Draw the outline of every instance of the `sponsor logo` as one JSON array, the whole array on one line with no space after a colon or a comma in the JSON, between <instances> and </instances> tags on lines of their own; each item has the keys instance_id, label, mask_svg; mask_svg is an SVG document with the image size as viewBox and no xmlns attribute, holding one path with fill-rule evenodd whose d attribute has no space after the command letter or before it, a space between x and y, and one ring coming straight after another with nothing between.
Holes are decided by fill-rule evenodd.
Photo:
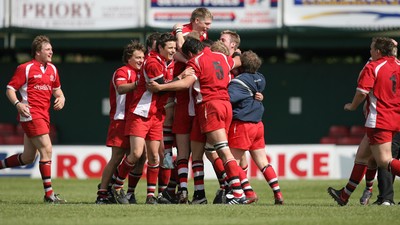
<instances>
[{"instance_id":1,"label":"sponsor logo","mask_svg":"<svg viewBox=\"0 0 400 225\"><path fill-rule=\"evenodd\" d=\"M32 76L36 79L41 79L42 77L42 75L40 74L36 74L38 75L34 75Z\"/></svg>"},{"instance_id":2,"label":"sponsor logo","mask_svg":"<svg viewBox=\"0 0 400 225\"><path fill-rule=\"evenodd\" d=\"M52 89L50 85L42 84L44 85L36 85L35 84L34 89L43 91L47 91Z\"/></svg>"},{"instance_id":3,"label":"sponsor logo","mask_svg":"<svg viewBox=\"0 0 400 225\"><path fill-rule=\"evenodd\" d=\"M174 0L152 0L151 3L151 7L244 7L244 0L178 0L180 1Z\"/></svg>"}]
</instances>

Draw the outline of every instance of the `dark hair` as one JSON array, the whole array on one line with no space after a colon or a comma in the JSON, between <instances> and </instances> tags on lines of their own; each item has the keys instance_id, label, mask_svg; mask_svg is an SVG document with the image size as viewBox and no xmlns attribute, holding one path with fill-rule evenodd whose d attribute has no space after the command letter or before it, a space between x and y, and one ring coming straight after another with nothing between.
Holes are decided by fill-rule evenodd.
<instances>
[{"instance_id":1,"label":"dark hair","mask_svg":"<svg viewBox=\"0 0 400 225\"><path fill-rule=\"evenodd\" d=\"M49 43L50 45L50 40L47 36L43 35L40 35L35 37L31 45L31 56L34 58L36 54L37 51L41 51L42 47L42 45L45 43Z\"/></svg>"},{"instance_id":2,"label":"dark hair","mask_svg":"<svg viewBox=\"0 0 400 225\"><path fill-rule=\"evenodd\" d=\"M242 64L241 67L241 72L245 72L253 74L257 72L260 67L262 63L262 61L258 56L257 54L250 50L242 53L240 59Z\"/></svg>"},{"instance_id":3,"label":"dark hair","mask_svg":"<svg viewBox=\"0 0 400 225\"><path fill-rule=\"evenodd\" d=\"M204 49L204 45L203 44L200 40L193 38L189 38L191 37L187 38L182 46L182 52L187 56L189 56L189 52L193 54L197 54Z\"/></svg>"},{"instance_id":4,"label":"dark hair","mask_svg":"<svg viewBox=\"0 0 400 225\"><path fill-rule=\"evenodd\" d=\"M210 39L206 39L202 41L203 45L206 47L211 47L213 45L214 41Z\"/></svg>"},{"instance_id":5,"label":"dark hair","mask_svg":"<svg viewBox=\"0 0 400 225\"><path fill-rule=\"evenodd\" d=\"M132 41L124 47L122 58L123 63L127 63L129 59L133 56L135 50L136 51L143 51L141 52L145 53L145 49L146 50L143 44L135 40L135 41L130 40Z\"/></svg>"},{"instance_id":6,"label":"dark hair","mask_svg":"<svg viewBox=\"0 0 400 225\"><path fill-rule=\"evenodd\" d=\"M167 33L162 33L159 39L157 40L156 44L157 48L156 46L156 51L159 52L159 48L157 47L161 46L163 48L165 47L167 42L173 41L176 42L177 40L177 38L169 32L165 32Z\"/></svg>"},{"instance_id":7,"label":"dark hair","mask_svg":"<svg viewBox=\"0 0 400 225\"><path fill-rule=\"evenodd\" d=\"M157 41L160 38L161 34L162 33L157 32L153 32L155 33L152 33L147 37L146 42L146 50L150 49L148 48L152 49L153 43Z\"/></svg>"},{"instance_id":8,"label":"dark hair","mask_svg":"<svg viewBox=\"0 0 400 225\"><path fill-rule=\"evenodd\" d=\"M383 37L376 37L372 39L373 45L376 50L379 50L382 56L393 56L394 48L396 48L395 44L391 38Z\"/></svg>"}]
</instances>

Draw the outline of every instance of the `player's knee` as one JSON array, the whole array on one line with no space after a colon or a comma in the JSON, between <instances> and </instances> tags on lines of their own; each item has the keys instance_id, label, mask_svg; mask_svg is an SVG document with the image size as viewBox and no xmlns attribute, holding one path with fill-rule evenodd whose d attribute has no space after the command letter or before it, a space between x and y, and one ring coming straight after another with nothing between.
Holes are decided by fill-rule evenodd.
<instances>
[{"instance_id":1,"label":"player's knee","mask_svg":"<svg viewBox=\"0 0 400 225\"><path fill-rule=\"evenodd\" d=\"M229 148L228 141L223 141L218 143L217 142L214 146L214 148L216 151L220 151L224 149Z\"/></svg>"}]
</instances>

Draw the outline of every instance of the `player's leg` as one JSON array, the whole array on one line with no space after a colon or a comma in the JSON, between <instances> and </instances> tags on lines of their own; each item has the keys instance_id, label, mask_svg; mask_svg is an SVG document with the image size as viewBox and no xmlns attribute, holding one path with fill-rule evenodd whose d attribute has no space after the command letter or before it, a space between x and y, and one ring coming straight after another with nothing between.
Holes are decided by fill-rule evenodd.
<instances>
[{"instance_id":1,"label":"player's leg","mask_svg":"<svg viewBox=\"0 0 400 225\"><path fill-rule=\"evenodd\" d=\"M135 190L137 185L140 180L141 176L142 177L144 165L147 159L146 150L145 148L142 154L142 155L137 162L134 167L133 170L130 171L128 175L128 181L127 200L128 198L130 204L136 204L137 202L135 195Z\"/></svg>"},{"instance_id":2,"label":"player's leg","mask_svg":"<svg viewBox=\"0 0 400 225\"><path fill-rule=\"evenodd\" d=\"M371 156L371 150L369 146L369 139L366 134L359 145L356 155L355 160L351 174L348 182L345 187L339 190L336 190L331 187L328 188L328 192L336 202L340 205L346 205L350 196L364 177L365 173L366 173L368 161Z\"/></svg>"},{"instance_id":3,"label":"player's leg","mask_svg":"<svg viewBox=\"0 0 400 225\"><path fill-rule=\"evenodd\" d=\"M192 204L207 204L207 201L205 193L204 178L204 163L203 159L204 153L204 146L205 146L204 142L192 141L191 140L192 158L192 165L194 185L194 191L193 195Z\"/></svg>"},{"instance_id":4,"label":"player's leg","mask_svg":"<svg viewBox=\"0 0 400 225\"><path fill-rule=\"evenodd\" d=\"M37 155L37 150L33 145L25 133L24 136L24 149L22 153L17 153L6 158L2 160L0 160L0 169L16 167L25 165L33 163Z\"/></svg>"},{"instance_id":5,"label":"player's leg","mask_svg":"<svg viewBox=\"0 0 400 225\"><path fill-rule=\"evenodd\" d=\"M230 150L228 143L225 128L220 129L216 130L206 133L207 138L207 142L211 143L224 163L224 167L227 174L229 184L232 190L232 193L234 197L235 201L239 201L240 199L245 198L243 190L240 183L239 174L239 167L237 163Z\"/></svg>"},{"instance_id":6,"label":"player's leg","mask_svg":"<svg viewBox=\"0 0 400 225\"><path fill-rule=\"evenodd\" d=\"M278 177L273 167L269 162L266 155L265 148L261 148L263 149L252 150L251 149L250 154L255 163L262 173L265 179L272 190L274 194L275 204L283 204L283 198L280 187Z\"/></svg>"},{"instance_id":7,"label":"player's leg","mask_svg":"<svg viewBox=\"0 0 400 225\"><path fill-rule=\"evenodd\" d=\"M97 198L96 203L99 204L107 204L111 203L109 200L109 186L111 183L111 178L115 172L118 166L121 162L126 153L129 152L129 149L125 149L118 147L112 147L111 152L111 157L110 159L104 168L102 174L100 186L97 192Z\"/></svg>"},{"instance_id":8,"label":"player's leg","mask_svg":"<svg viewBox=\"0 0 400 225\"><path fill-rule=\"evenodd\" d=\"M156 188L159 171L160 160L159 157L159 150L161 141L159 140L148 140L150 141L146 141L147 151L147 174L146 172L147 180L147 191L146 204L155 204L157 203L157 199L155 196L155 190Z\"/></svg>"},{"instance_id":9,"label":"player's leg","mask_svg":"<svg viewBox=\"0 0 400 225\"><path fill-rule=\"evenodd\" d=\"M368 205L369 201L372 196L373 187L374 181L377 171L377 166L375 161L373 157L370 157L369 161L368 159L368 164L365 176L365 183L366 185L362 195L360 198L360 204L364 205Z\"/></svg>"}]
</instances>

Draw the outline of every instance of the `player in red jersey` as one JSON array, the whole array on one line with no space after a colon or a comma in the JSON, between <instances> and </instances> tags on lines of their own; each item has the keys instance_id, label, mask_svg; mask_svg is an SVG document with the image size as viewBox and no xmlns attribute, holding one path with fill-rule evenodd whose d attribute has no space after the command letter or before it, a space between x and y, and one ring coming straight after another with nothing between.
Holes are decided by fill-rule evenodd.
<instances>
[{"instance_id":1,"label":"player in red jersey","mask_svg":"<svg viewBox=\"0 0 400 225\"><path fill-rule=\"evenodd\" d=\"M193 125L191 136L191 143L193 154L196 152L204 151L205 143L211 144L223 161L229 182L233 191L233 196L226 202L229 204L243 204L247 202L240 184L238 170L239 168L229 149L227 138L227 133L232 117L232 110L229 98L227 87L230 80L229 72L234 66L234 61L222 53L212 52L208 47L204 48L203 44L198 40L193 38L188 38L182 47L183 53L191 58L188 63L188 67L195 69L195 75L187 76L180 80L166 84L159 84L155 82L150 82L147 86L150 91L175 91L191 87L193 84L193 88L196 93L196 114ZM204 193L197 192L193 198L197 200L206 201Z\"/></svg>"},{"instance_id":2,"label":"player in red jersey","mask_svg":"<svg viewBox=\"0 0 400 225\"><path fill-rule=\"evenodd\" d=\"M175 24L173 28L173 33L177 38L177 48L180 49L185 41L184 37L188 35L193 31L195 31L199 32L200 36L200 41L202 41L208 39L208 31L211 27L213 16L211 12L206 8L196 8L191 14L190 23L182 25L180 24Z\"/></svg>"},{"instance_id":3,"label":"player in red jersey","mask_svg":"<svg viewBox=\"0 0 400 225\"><path fill-rule=\"evenodd\" d=\"M147 148L147 191L146 204L156 204L157 200L154 195L159 169L159 154L160 142L162 139L162 129L164 116L160 106L165 106L167 98L162 93L154 94L146 90L146 83L153 81L163 83L168 82L172 80L172 76L167 69L167 62L171 61L176 51L176 38L172 35L168 33L164 33L157 41L157 50L150 53L143 65L141 76L139 80L138 85L131 103L126 125L125 134L130 136L130 154L126 157L118 168L118 177L112 189L117 190L121 188L127 175L132 169L142 154L145 144Z\"/></svg>"},{"instance_id":4,"label":"player in red jersey","mask_svg":"<svg viewBox=\"0 0 400 225\"><path fill-rule=\"evenodd\" d=\"M130 44L126 45L123 51L122 60L125 65L117 69L114 73L111 81L109 90L110 102L110 124L108 130L106 145L112 148L112 153L109 161L103 171L100 187L97 193L96 204L108 204L114 202L110 199L108 190L112 183L111 178L117 167L121 162L125 154L129 154L129 137L124 135L126 116L129 104L133 95L133 91L136 87L139 72L143 64L145 48L142 44L136 41L132 41ZM122 204L135 203L134 193L131 189L130 197L125 199L125 194L122 190L116 197L117 197L116 201ZM130 175L129 179L131 184L131 179L138 180L141 176L136 176ZM143 171L143 162L135 165L135 167L140 167Z\"/></svg>"},{"instance_id":5,"label":"player in red jersey","mask_svg":"<svg viewBox=\"0 0 400 225\"><path fill-rule=\"evenodd\" d=\"M235 67L241 65L240 56L240 50L236 47L238 47L240 43L240 39L239 35L235 32L226 30L226 31L221 32L221 37L219 41L214 42L210 49L213 51L220 52L230 57L232 57L235 62ZM219 204L224 203L225 196L228 191L229 187L226 181L226 174L222 160L218 156L215 150L212 149L212 146L206 145L207 151L205 151L205 154L212 164L218 180L220 186L216 193L215 197L212 204ZM250 193L250 191L253 191L250 185L248 185L249 191L245 193ZM240 162L245 162L243 165L247 167L247 163L245 159ZM230 72L230 77L232 72L237 70L237 68L233 68ZM236 53L234 57L233 53Z\"/></svg>"},{"instance_id":6,"label":"player in red jersey","mask_svg":"<svg viewBox=\"0 0 400 225\"><path fill-rule=\"evenodd\" d=\"M389 170L392 174L400 176L400 161L396 159L392 158L391 147L393 136L396 132L400 131L400 95L400 61L392 55L394 47L396 47L394 42L389 38L373 38L370 48L371 62L366 64L359 75L357 89L352 102L345 104L344 110L349 111L354 111L366 98L365 110L366 120L365 124L367 136L361 141L358 151L365 150L361 153L357 152L357 156L347 185L340 190L329 187L328 192L337 203L342 206L346 205L351 195L366 173L368 161L371 155L375 160L378 167Z\"/></svg>"},{"instance_id":7,"label":"player in red jersey","mask_svg":"<svg viewBox=\"0 0 400 225\"><path fill-rule=\"evenodd\" d=\"M174 171L173 169L167 190L163 192L159 199L159 200L164 199L165 202L172 203L177 203L184 204L188 203L188 191L187 187L188 175L188 168L190 153L190 132L192 123L192 119L194 115L194 107L193 98L190 91L192 89L187 89L175 92L175 102L173 111L174 115L171 119L172 125L172 132L176 140L177 154ZM184 71L187 64L176 60L173 72L175 79ZM184 38L190 37L199 39L200 37L199 32L193 31ZM178 196L176 196L176 186L179 184ZM179 119L172 119L177 118Z\"/></svg>"},{"instance_id":8,"label":"player in red jersey","mask_svg":"<svg viewBox=\"0 0 400 225\"><path fill-rule=\"evenodd\" d=\"M198 32L200 36L200 41L207 40L208 38L208 31L211 27L212 22L213 20L213 16L211 12L206 8L200 7L191 12L190 23L182 25L178 23L173 26L173 33L177 38L177 48L178 52L174 57L176 61L187 63L187 59L180 51L186 37L192 32Z\"/></svg>"},{"instance_id":9,"label":"player in red jersey","mask_svg":"<svg viewBox=\"0 0 400 225\"><path fill-rule=\"evenodd\" d=\"M0 161L0 169L19 166L33 163L38 151L40 156L39 168L43 183L45 193L44 197L44 201L48 203L65 203L66 201L60 198L59 195L54 193L51 180L52 150L52 144L49 136L50 124L50 118L49 111L52 95L55 99L53 109L58 111L64 107L65 99L63 92L61 88L59 75L57 69L52 63L53 50L49 38L40 34L33 39L31 52L32 60L23 64L19 65L7 86L6 94L9 100L16 108L18 112L18 119L24 131L24 148L23 153L13 155L5 159ZM17 96L17 91L19 92L21 99L20 101Z\"/></svg>"}]
</instances>

